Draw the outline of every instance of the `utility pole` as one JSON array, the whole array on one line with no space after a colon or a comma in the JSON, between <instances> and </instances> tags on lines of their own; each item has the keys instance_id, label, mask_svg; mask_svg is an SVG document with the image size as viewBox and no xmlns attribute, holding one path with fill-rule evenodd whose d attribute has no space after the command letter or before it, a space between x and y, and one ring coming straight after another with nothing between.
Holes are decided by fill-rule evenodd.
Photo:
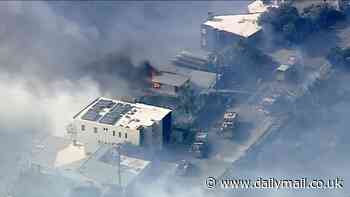
<instances>
[{"instance_id":1,"label":"utility pole","mask_svg":"<svg viewBox=\"0 0 350 197\"><path fill-rule=\"evenodd\" d=\"M121 179L121 175L120 164L121 160L120 149L120 144L118 147L118 183L120 187L121 188L122 188Z\"/></svg>"},{"instance_id":2,"label":"utility pole","mask_svg":"<svg viewBox=\"0 0 350 197\"><path fill-rule=\"evenodd\" d=\"M119 143L119 145L118 143L116 147L117 153L118 163L117 167L118 165L118 184L120 188L121 192L122 195L120 196L125 197L126 195L125 187L124 189L122 184L121 169L121 155L123 148L123 143Z\"/></svg>"},{"instance_id":3,"label":"utility pole","mask_svg":"<svg viewBox=\"0 0 350 197\"><path fill-rule=\"evenodd\" d=\"M117 166L118 170L117 174L118 178L118 184L120 188L122 188L121 177L121 148L122 144L113 144L113 157L117 156Z\"/></svg>"},{"instance_id":4,"label":"utility pole","mask_svg":"<svg viewBox=\"0 0 350 197\"><path fill-rule=\"evenodd\" d=\"M216 71L215 86L215 92L217 93L219 83L220 79L218 78L220 78L220 74L222 74L222 64L221 60L222 62L221 55L220 56L219 52L215 51L213 57L214 55L213 59L213 63L215 67Z\"/></svg>"}]
</instances>

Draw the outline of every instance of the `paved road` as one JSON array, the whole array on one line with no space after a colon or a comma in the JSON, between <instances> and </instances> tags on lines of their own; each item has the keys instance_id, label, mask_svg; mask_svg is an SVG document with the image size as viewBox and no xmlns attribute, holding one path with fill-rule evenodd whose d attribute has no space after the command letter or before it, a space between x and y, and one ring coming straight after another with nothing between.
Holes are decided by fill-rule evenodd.
<instances>
[{"instance_id":1,"label":"paved road","mask_svg":"<svg viewBox=\"0 0 350 197\"><path fill-rule=\"evenodd\" d=\"M341 197L346 196L349 192L346 182L350 179L350 175L348 168L350 161L348 155L348 151L350 147L347 139L349 139L348 126L348 118L350 114L349 108L350 102L347 97L337 98L338 91L343 92L346 88L350 77L346 74L339 73L336 79L326 83L337 83L337 87L333 89L326 88L319 92L315 93L321 100L321 105L314 107L306 107L302 109L310 115L302 123L298 120L294 120L283 129L270 136L241 160L236 162L228 176L248 177L255 178L259 176L266 177L291 177L295 178L306 177L326 179L337 177L342 177L345 181L345 189L317 190L283 191L276 192L274 191L259 192L255 191L241 193L241 192L230 193L230 196L250 196L258 194L261 196L282 195L287 197L292 196L305 196L309 197L318 196L330 196Z\"/></svg>"}]
</instances>

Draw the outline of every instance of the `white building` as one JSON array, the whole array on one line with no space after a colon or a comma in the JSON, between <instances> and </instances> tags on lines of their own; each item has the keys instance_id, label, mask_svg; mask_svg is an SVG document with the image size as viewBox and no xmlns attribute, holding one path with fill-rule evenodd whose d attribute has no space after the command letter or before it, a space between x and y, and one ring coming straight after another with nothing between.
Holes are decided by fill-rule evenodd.
<instances>
[{"instance_id":1,"label":"white building","mask_svg":"<svg viewBox=\"0 0 350 197\"><path fill-rule=\"evenodd\" d=\"M113 145L107 144L101 144L98 146L94 147L94 150L89 150L93 153L86 152L86 147L72 144L71 140L61 137L49 136L34 146L33 155L30 164L31 170L36 173L67 178L75 183L71 189L73 189L75 185L83 185L87 183L92 184L101 188L112 186L121 186L128 192L127 190L133 190L133 185L144 178L150 171L152 162L150 161L128 156L121 151L119 166L117 154ZM118 171L120 172L120 176L118 176Z\"/></svg>"},{"instance_id":2,"label":"white building","mask_svg":"<svg viewBox=\"0 0 350 197\"><path fill-rule=\"evenodd\" d=\"M73 139L82 144L88 149L92 149L100 144L111 144L128 143L136 146L151 147L157 150L161 149L163 144L169 141L171 129L171 110L139 103L131 103L100 97L91 103L74 116L71 126L71 132Z\"/></svg>"},{"instance_id":3,"label":"white building","mask_svg":"<svg viewBox=\"0 0 350 197\"><path fill-rule=\"evenodd\" d=\"M250 14L227 15L217 16L212 16L207 19L201 26L201 47L210 50L234 43L241 39L245 40L252 41L256 40L258 34L262 29L262 27L258 25L258 19L261 13L254 13Z\"/></svg>"}]
</instances>

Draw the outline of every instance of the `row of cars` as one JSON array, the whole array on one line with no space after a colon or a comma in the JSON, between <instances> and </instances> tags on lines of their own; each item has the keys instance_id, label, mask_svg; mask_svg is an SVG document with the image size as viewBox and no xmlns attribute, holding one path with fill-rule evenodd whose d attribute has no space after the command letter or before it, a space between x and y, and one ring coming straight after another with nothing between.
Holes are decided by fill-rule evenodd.
<instances>
[{"instance_id":1,"label":"row of cars","mask_svg":"<svg viewBox=\"0 0 350 197\"><path fill-rule=\"evenodd\" d=\"M220 135L225 137L226 138L233 138L234 129L236 126L237 125L238 113L234 111L229 110L224 113L224 116L221 128L220 129Z\"/></svg>"},{"instance_id":2,"label":"row of cars","mask_svg":"<svg viewBox=\"0 0 350 197\"><path fill-rule=\"evenodd\" d=\"M200 131L202 132L197 132L194 138L194 142L192 144L190 148L190 152L192 153L194 157L200 159L205 158L208 156L209 150L209 137L208 132L204 132ZM237 122L238 115L236 112L232 111L229 111L225 112L221 128L220 127L220 132L219 134L223 136L228 138L232 138L233 136L233 131L236 126ZM177 165L176 169L175 174L179 176L185 176L189 174L193 169L195 167L190 161L186 160L181 160Z\"/></svg>"},{"instance_id":3,"label":"row of cars","mask_svg":"<svg viewBox=\"0 0 350 197\"><path fill-rule=\"evenodd\" d=\"M195 158L204 158L208 156L208 133L206 132L197 132L195 136L194 142L192 144L190 148L189 152L192 153ZM190 172L192 172L195 166L189 161L187 160L181 160L177 165L175 173L178 176L186 176L190 174Z\"/></svg>"}]
</instances>

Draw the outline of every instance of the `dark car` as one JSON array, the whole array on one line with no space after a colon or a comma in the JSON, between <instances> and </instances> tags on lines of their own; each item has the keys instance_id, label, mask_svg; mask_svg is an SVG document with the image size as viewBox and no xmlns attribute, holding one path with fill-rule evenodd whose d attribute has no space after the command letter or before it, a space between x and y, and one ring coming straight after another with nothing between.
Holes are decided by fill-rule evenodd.
<instances>
[{"instance_id":1,"label":"dark car","mask_svg":"<svg viewBox=\"0 0 350 197\"><path fill-rule=\"evenodd\" d=\"M201 142L194 142L191 147L190 152L192 152L195 157L198 158L203 158L207 157L207 152L208 150L207 143Z\"/></svg>"},{"instance_id":2,"label":"dark car","mask_svg":"<svg viewBox=\"0 0 350 197\"><path fill-rule=\"evenodd\" d=\"M189 161L185 160L181 160L177 165L176 167L175 174L178 176L187 176L190 172L193 167L193 163L192 165Z\"/></svg>"},{"instance_id":3,"label":"dark car","mask_svg":"<svg viewBox=\"0 0 350 197\"><path fill-rule=\"evenodd\" d=\"M195 141L198 142L208 143L208 133L206 132L197 132L195 136Z\"/></svg>"}]
</instances>

